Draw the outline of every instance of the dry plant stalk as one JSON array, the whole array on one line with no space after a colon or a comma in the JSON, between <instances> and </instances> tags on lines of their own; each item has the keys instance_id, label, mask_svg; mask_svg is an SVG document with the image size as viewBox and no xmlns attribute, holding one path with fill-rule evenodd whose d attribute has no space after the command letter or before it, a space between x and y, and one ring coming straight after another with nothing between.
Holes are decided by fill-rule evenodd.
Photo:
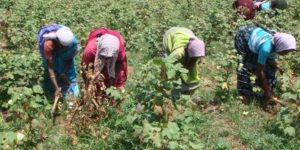
<instances>
[{"instance_id":1,"label":"dry plant stalk","mask_svg":"<svg viewBox=\"0 0 300 150\"><path fill-rule=\"evenodd\" d=\"M284 106L288 105L277 98L275 97L270 100L276 103L278 103L283 106Z\"/></svg>"},{"instance_id":2,"label":"dry plant stalk","mask_svg":"<svg viewBox=\"0 0 300 150\"><path fill-rule=\"evenodd\" d=\"M172 101L170 100L165 100L163 104L163 109L165 113L166 117L169 121L172 121L174 118L174 112L175 108Z\"/></svg>"},{"instance_id":3,"label":"dry plant stalk","mask_svg":"<svg viewBox=\"0 0 300 150\"><path fill-rule=\"evenodd\" d=\"M165 100L162 105L154 105L154 110L153 110L155 114L162 117L163 115L167 120L172 121L174 118L174 112L175 108L173 102L170 100Z\"/></svg>"},{"instance_id":4,"label":"dry plant stalk","mask_svg":"<svg viewBox=\"0 0 300 150\"><path fill-rule=\"evenodd\" d=\"M72 138L73 144L77 144L77 138L75 129L86 129L91 131L94 136L93 132L97 131L92 124L99 122L103 118L107 117L106 108L110 103L109 102L110 98L106 95L105 90L106 88L104 82L104 77L99 70L93 68L100 65L101 61L97 61L96 65L90 64L87 66L82 66L83 68L81 73L85 76L85 81L81 81L84 88L82 90L83 96L81 101L77 100L74 96L73 100L76 107L70 111L67 116L66 122L66 131L68 135Z\"/></svg>"}]
</instances>

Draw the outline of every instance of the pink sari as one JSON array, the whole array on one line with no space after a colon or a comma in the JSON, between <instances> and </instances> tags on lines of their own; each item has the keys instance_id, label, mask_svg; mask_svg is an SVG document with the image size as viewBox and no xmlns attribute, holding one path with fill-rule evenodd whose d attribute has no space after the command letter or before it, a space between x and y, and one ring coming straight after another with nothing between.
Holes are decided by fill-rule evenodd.
<instances>
[{"instance_id":1,"label":"pink sari","mask_svg":"<svg viewBox=\"0 0 300 150\"><path fill-rule=\"evenodd\" d=\"M120 66L116 73L116 77L113 86L118 87L124 87L125 83L127 79L128 70L127 65L126 50L123 37L122 36L119 32L105 28L99 28L94 30L89 34L85 49L83 54L82 61L84 65L87 65L91 63L94 63L94 61L97 49L96 40L98 34L110 34L115 36L119 39L120 43L119 51L117 60L116 65L116 66ZM104 75L105 79L105 85L108 86L108 74L106 70L107 69L103 69L102 74Z\"/></svg>"}]
</instances>

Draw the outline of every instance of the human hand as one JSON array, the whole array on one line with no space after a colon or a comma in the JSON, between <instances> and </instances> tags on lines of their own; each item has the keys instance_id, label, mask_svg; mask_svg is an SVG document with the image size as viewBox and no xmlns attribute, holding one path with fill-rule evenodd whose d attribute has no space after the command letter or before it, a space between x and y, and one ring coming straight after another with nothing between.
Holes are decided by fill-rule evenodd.
<instances>
[{"instance_id":1,"label":"human hand","mask_svg":"<svg viewBox=\"0 0 300 150\"><path fill-rule=\"evenodd\" d=\"M59 87L55 89L55 94L54 92L55 97L59 97L61 94L61 88Z\"/></svg>"}]
</instances>

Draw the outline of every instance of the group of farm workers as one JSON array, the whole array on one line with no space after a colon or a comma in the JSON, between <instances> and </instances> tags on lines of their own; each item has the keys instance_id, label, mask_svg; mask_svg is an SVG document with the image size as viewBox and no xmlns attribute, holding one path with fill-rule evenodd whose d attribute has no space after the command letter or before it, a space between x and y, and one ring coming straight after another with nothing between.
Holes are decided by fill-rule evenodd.
<instances>
[{"instance_id":1,"label":"group of farm workers","mask_svg":"<svg viewBox=\"0 0 300 150\"><path fill-rule=\"evenodd\" d=\"M257 76L256 85L259 85L263 90L263 95L260 95L268 101L274 98L272 90L276 83L275 72L279 69L276 62L277 55L283 55L296 50L296 39L290 34L272 31L258 25L246 25L240 27L236 34L234 45L238 53L243 58L238 60L237 79L237 89L240 96L243 97L243 102L247 102L249 99L257 96L252 90L253 86L250 77L253 73ZM45 88L52 87L55 96L61 95L71 94L75 96L79 96L79 89L77 81L77 73L73 58L78 54L79 48L78 40L69 28L65 26L56 24L52 24L42 27L38 33L38 41L40 53L42 57L43 63L47 76L45 80ZM104 82L106 87L113 86L123 91L128 74L125 42L122 36L119 32L106 28L99 28L91 31L87 39L82 58L82 65L87 66L91 65L94 70L102 73L104 77ZM199 67L200 59L205 56L205 43L199 38L189 29L182 27L173 27L165 32L163 39L163 47L167 54L167 57L171 57L177 60L175 63L181 63L188 71L187 76L182 79L183 83L182 90L188 91L192 91L196 89L200 86ZM233 7L247 19L252 19L255 14L255 9L263 10L275 8L286 9L287 1L275 0L264 2L254 2L250 0L236 0ZM247 11L241 12L241 7L247 8ZM83 72L83 80L87 80L86 76Z\"/></svg>"},{"instance_id":2,"label":"group of farm workers","mask_svg":"<svg viewBox=\"0 0 300 150\"><path fill-rule=\"evenodd\" d=\"M79 87L76 79L77 75L74 60L75 57L78 52L79 48L78 40L69 28L65 26L57 24L51 24L41 28L38 33L38 43L40 52L43 62L43 67L45 68L46 76L44 87L49 91L53 91L55 97L61 94L65 96L68 94L79 96ZM105 28L100 28L94 30L89 34L82 58L82 65L85 65L84 69L88 69L88 67L91 63L93 69L100 72L104 77L104 82L106 87L114 86L119 89L123 89L127 78L127 66L126 51L123 37L119 32ZM87 80L85 72L83 72L83 80ZM100 61L99 65L96 65L96 61Z\"/></svg>"},{"instance_id":3,"label":"group of farm workers","mask_svg":"<svg viewBox=\"0 0 300 150\"><path fill-rule=\"evenodd\" d=\"M41 28L38 34L38 40L40 52L43 61L43 65L47 73L44 88L53 89L54 95L57 96L60 94L66 95L68 93L78 97L79 89L76 79L76 68L74 62L74 58L78 52L79 46L77 39L69 28L65 26L56 24L51 24ZM104 82L106 87L113 86L123 91L128 72L127 65L126 50L123 37L119 32L105 28L99 28L90 32L83 54L82 60L82 64L86 70L92 63L92 68L97 72L101 72L104 77ZM199 59L205 55L205 46L203 41L196 37L192 31L186 28L180 27L174 27L166 32L163 41L164 48L169 55L168 57L172 57L182 63L185 68L189 70L187 78L183 79L184 81L185 88L192 90L198 88L200 79L199 77L198 66ZM87 80L86 74L83 73L83 80ZM100 64L96 65L99 60Z\"/></svg>"},{"instance_id":4,"label":"group of farm workers","mask_svg":"<svg viewBox=\"0 0 300 150\"><path fill-rule=\"evenodd\" d=\"M264 11L280 9L281 10L285 9L288 7L288 3L287 0L235 0L233 4L233 6L246 20L250 20L254 18L256 13L256 11Z\"/></svg>"}]
</instances>

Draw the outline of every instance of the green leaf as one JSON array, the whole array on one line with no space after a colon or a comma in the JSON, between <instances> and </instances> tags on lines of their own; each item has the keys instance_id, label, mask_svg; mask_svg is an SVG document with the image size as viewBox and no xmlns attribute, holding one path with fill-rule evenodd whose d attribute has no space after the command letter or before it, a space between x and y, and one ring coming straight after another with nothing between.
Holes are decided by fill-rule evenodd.
<instances>
[{"instance_id":1,"label":"green leaf","mask_svg":"<svg viewBox=\"0 0 300 150\"><path fill-rule=\"evenodd\" d=\"M202 143L197 143L197 144L194 142L189 142L189 145L193 148L191 149L200 150L204 148L204 147Z\"/></svg>"},{"instance_id":2,"label":"green leaf","mask_svg":"<svg viewBox=\"0 0 300 150\"><path fill-rule=\"evenodd\" d=\"M180 137L180 133L179 130L180 130L177 124L177 123L172 122L168 122L167 128L165 128L162 132L162 136L165 137L165 136L169 139L178 139Z\"/></svg>"},{"instance_id":3,"label":"green leaf","mask_svg":"<svg viewBox=\"0 0 300 150\"><path fill-rule=\"evenodd\" d=\"M179 70L178 68L179 72L184 73L188 73L188 70L184 68L179 68ZM181 67L183 67L182 65Z\"/></svg>"},{"instance_id":4,"label":"green leaf","mask_svg":"<svg viewBox=\"0 0 300 150\"><path fill-rule=\"evenodd\" d=\"M40 105L34 101L32 101L34 100L30 101L30 106L33 108L38 108L42 105Z\"/></svg>"},{"instance_id":5,"label":"green leaf","mask_svg":"<svg viewBox=\"0 0 300 150\"><path fill-rule=\"evenodd\" d=\"M293 88L295 91L300 90L300 80L297 80L296 83L295 83Z\"/></svg>"},{"instance_id":6,"label":"green leaf","mask_svg":"<svg viewBox=\"0 0 300 150\"><path fill-rule=\"evenodd\" d=\"M153 60L153 64L159 65L163 65L164 63L162 59L160 58L155 59Z\"/></svg>"},{"instance_id":7,"label":"green leaf","mask_svg":"<svg viewBox=\"0 0 300 150\"><path fill-rule=\"evenodd\" d=\"M43 92L43 90L41 86L39 85L35 85L35 87L34 85L32 89L33 91L34 92L38 94L42 94Z\"/></svg>"},{"instance_id":8,"label":"green leaf","mask_svg":"<svg viewBox=\"0 0 300 150\"><path fill-rule=\"evenodd\" d=\"M23 92L25 95L29 95L29 96L33 94L33 93L32 89L25 87L23 88Z\"/></svg>"},{"instance_id":9,"label":"green leaf","mask_svg":"<svg viewBox=\"0 0 300 150\"><path fill-rule=\"evenodd\" d=\"M291 78L285 74L282 76L282 80L285 82L289 82L287 81Z\"/></svg>"},{"instance_id":10,"label":"green leaf","mask_svg":"<svg viewBox=\"0 0 300 150\"><path fill-rule=\"evenodd\" d=\"M39 127L41 123L40 122L39 120L35 119L34 118L31 122L31 127L34 129Z\"/></svg>"},{"instance_id":11,"label":"green leaf","mask_svg":"<svg viewBox=\"0 0 300 150\"><path fill-rule=\"evenodd\" d=\"M168 148L172 150L174 149L178 149L179 145L178 142L174 141L170 141L168 145Z\"/></svg>"},{"instance_id":12,"label":"green leaf","mask_svg":"<svg viewBox=\"0 0 300 150\"><path fill-rule=\"evenodd\" d=\"M152 127L151 124L148 123L148 121L143 121L143 136L144 136L148 135L151 131Z\"/></svg>"},{"instance_id":13,"label":"green leaf","mask_svg":"<svg viewBox=\"0 0 300 150\"><path fill-rule=\"evenodd\" d=\"M108 94L117 100L121 99L122 98L122 94L121 94L120 90L119 90L114 87L110 87L112 88L108 88L106 91Z\"/></svg>"},{"instance_id":14,"label":"green leaf","mask_svg":"<svg viewBox=\"0 0 300 150\"><path fill-rule=\"evenodd\" d=\"M282 98L287 99L297 100L297 94L294 94L290 92L287 92L283 94L282 97Z\"/></svg>"},{"instance_id":15,"label":"green leaf","mask_svg":"<svg viewBox=\"0 0 300 150\"><path fill-rule=\"evenodd\" d=\"M6 144L13 145L14 143L17 139L17 137L15 133L10 131L2 133L0 133L0 143L2 143L2 142Z\"/></svg>"},{"instance_id":16,"label":"green leaf","mask_svg":"<svg viewBox=\"0 0 300 150\"><path fill-rule=\"evenodd\" d=\"M10 79L14 79L14 75L13 74L9 72L9 73L6 74L6 76Z\"/></svg>"},{"instance_id":17,"label":"green leaf","mask_svg":"<svg viewBox=\"0 0 300 150\"><path fill-rule=\"evenodd\" d=\"M160 148L162 147L162 143L161 139L159 135L159 133L153 133L152 135L153 145L154 143L155 147Z\"/></svg>"},{"instance_id":18,"label":"green leaf","mask_svg":"<svg viewBox=\"0 0 300 150\"><path fill-rule=\"evenodd\" d=\"M193 120L192 117L188 117L183 121L188 124L189 123Z\"/></svg>"},{"instance_id":19,"label":"green leaf","mask_svg":"<svg viewBox=\"0 0 300 150\"><path fill-rule=\"evenodd\" d=\"M176 71L172 69L168 69L167 72L168 79L171 79L175 77L176 73Z\"/></svg>"},{"instance_id":20,"label":"green leaf","mask_svg":"<svg viewBox=\"0 0 300 150\"><path fill-rule=\"evenodd\" d=\"M7 94L12 95L13 94L15 89L13 87L9 87L7 93Z\"/></svg>"},{"instance_id":21,"label":"green leaf","mask_svg":"<svg viewBox=\"0 0 300 150\"><path fill-rule=\"evenodd\" d=\"M295 128L293 127L287 127L284 129L284 133L289 136L294 137L295 135Z\"/></svg>"}]
</instances>

